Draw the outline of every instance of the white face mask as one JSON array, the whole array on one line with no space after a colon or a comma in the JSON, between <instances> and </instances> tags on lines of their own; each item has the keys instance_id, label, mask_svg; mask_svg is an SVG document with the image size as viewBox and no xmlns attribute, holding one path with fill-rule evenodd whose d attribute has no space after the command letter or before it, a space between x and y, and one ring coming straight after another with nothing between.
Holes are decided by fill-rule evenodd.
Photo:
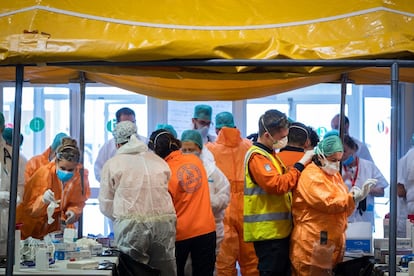
<instances>
[{"instance_id":1,"label":"white face mask","mask_svg":"<svg viewBox=\"0 0 414 276\"><path fill-rule=\"evenodd\" d=\"M288 139L286 135L285 137L280 140L274 141L273 145L272 146L273 149L279 149L283 148L287 145L288 141Z\"/></svg>"},{"instance_id":2,"label":"white face mask","mask_svg":"<svg viewBox=\"0 0 414 276\"><path fill-rule=\"evenodd\" d=\"M340 164L340 162L338 161L336 162L332 162L326 159L324 159L324 165L320 168L323 170L328 174L331 175L337 174L335 173L339 172Z\"/></svg>"},{"instance_id":3,"label":"white face mask","mask_svg":"<svg viewBox=\"0 0 414 276\"><path fill-rule=\"evenodd\" d=\"M196 130L200 133L200 134L202 138L206 138L208 134L209 130L209 127L205 126Z\"/></svg>"}]
</instances>

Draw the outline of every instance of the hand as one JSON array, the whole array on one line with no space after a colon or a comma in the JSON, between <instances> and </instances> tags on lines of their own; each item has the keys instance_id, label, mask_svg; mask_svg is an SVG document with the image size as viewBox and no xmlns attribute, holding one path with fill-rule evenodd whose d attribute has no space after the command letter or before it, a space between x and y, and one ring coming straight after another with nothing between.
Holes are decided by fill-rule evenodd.
<instances>
[{"instance_id":1,"label":"hand","mask_svg":"<svg viewBox=\"0 0 414 276\"><path fill-rule=\"evenodd\" d=\"M314 150L308 150L307 152L306 150L304 155L298 162L306 166L307 164L311 162L312 158L313 157L315 153L314 154Z\"/></svg>"},{"instance_id":2,"label":"hand","mask_svg":"<svg viewBox=\"0 0 414 276\"><path fill-rule=\"evenodd\" d=\"M5 191L0 191L0 205L7 205L9 204L10 196L9 192Z\"/></svg>"},{"instance_id":3,"label":"hand","mask_svg":"<svg viewBox=\"0 0 414 276\"><path fill-rule=\"evenodd\" d=\"M352 186L351 191L350 189L350 193L352 193L353 194L354 202L357 203L362 200L364 199L362 191L359 187L355 186Z\"/></svg>"},{"instance_id":4,"label":"hand","mask_svg":"<svg viewBox=\"0 0 414 276\"><path fill-rule=\"evenodd\" d=\"M369 178L371 179L367 179L364 183L362 187L362 191L366 197L368 195L371 189L371 188L375 186L378 180L377 179L373 179Z\"/></svg>"},{"instance_id":5,"label":"hand","mask_svg":"<svg viewBox=\"0 0 414 276\"><path fill-rule=\"evenodd\" d=\"M42 201L46 204L50 204L50 202L55 202L54 192L51 190L49 189L44 193Z\"/></svg>"},{"instance_id":6,"label":"hand","mask_svg":"<svg viewBox=\"0 0 414 276\"><path fill-rule=\"evenodd\" d=\"M376 184L377 180L378 179L369 179L367 180L366 180L362 187L362 189L356 186L354 186L352 187L350 192L353 193L354 198L355 202L359 202L366 198L367 197L369 193L371 188Z\"/></svg>"},{"instance_id":7,"label":"hand","mask_svg":"<svg viewBox=\"0 0 414 276\"><path fill-rule=\"evenodd\" d=\"M66 224L71 224L75 223L75 218L76 220L75 213L73 211L69 210L68 211L67 210L65 214L66 216Z\"/></svg>"}]
</instances>

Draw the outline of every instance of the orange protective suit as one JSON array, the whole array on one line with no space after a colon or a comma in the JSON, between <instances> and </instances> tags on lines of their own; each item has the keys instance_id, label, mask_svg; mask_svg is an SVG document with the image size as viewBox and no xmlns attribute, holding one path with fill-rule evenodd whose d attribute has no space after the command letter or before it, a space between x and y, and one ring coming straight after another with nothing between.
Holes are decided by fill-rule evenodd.
<instances>
[{"instance_id":1,"label":"orange protective suit","mask_svg":"<svg viewBox=\"0 0 414 276\"><path fill-rule=\"evenodd\" d=\"M208 178L202 162L198 157L192 154L184 154L178 150L169 154L165 159L169 166L171 171L171 177L169 181L168 190L172 198L177 217L176 236L176 241L180 241L207 234L215 231L215 221L211 206L209 191Z\"/></svg>"},{"instance_id":2,"label":"orange protective suit","mask_svg":"<svg viewBox=\"0 0 414 276\"><path fill-rule=\"evenodd\" d=\"M78 166L73 177L63 185L61 181L57 178L56 171L56 166L54 160L46 165L40 167L30 179L25 183L25 190L22 203L18 205L16 212L16 222L22 222L21 236L23 240L31 236L34 238L42 239L47 234L52 232L61 230L61 221L65 219L65 213L69 210L73 211L77 220L81 214L86 202L90 195L90 190L88 178L88 171L84 168L84 192L82 193L79 168L81 168L80 163ZM42 202L44 192L50 188L54 193L56 201L60 200L59 207L55 209L53 216L55 220L52 224L48 224L46 209L48 205ZM67 225L68 228L73 228L73 225Z\"/></svg>"},{"instance_id":3,"label":"orange protective suit","mask_svg":"<svg viewBox=\"0 0 414 276\"><path fill-rule=\"evenodd\" d=\"M292 275L321 275L317 266L327 267L327 265L333 267L338 263L342 261L345 248L345 231L347 227L348 216L353 212L355 205L353 197L344 183L339 172L334 175L329 175L313 163L311 163L303 170L296 189L293 190L293 195L292 210L294 222L293 230L291 235L290 256L292 267ZM319 247L321 236L321 231L327 232L327 248L333 249L333 254L327 254L329 258L321 258L321 249L325 247Z\"/></svg>"},{"instance_id":4,"label":"orange protective suit","mask_svg":"<svg viewBox=\"0 0 414 276\"><path fill-rule=\"evenodd\" d=\"M258 262L253 243L248 243L244 242L243 233L243 213L244 181L244 162L245 154L252 144L250 140L241 138L240 130L233 128L223 127L220 131L215 142L205 144L215 157L217 167L224 172L230 183L230 202L225 214L224 221L224 236L216 262L216 267L217 275L236 275L236 261L240 264L241 275L259 275L257 268Z\"/></svg>"},{"instance_id":5,"label":"orange protective suit","mask_svg":"<svg viewBox=\"0 0 414 276\"><path fill-rule=\"evenodd\" d=\"M288 168L290 168L303 157L304 153L304 150L300 148L289 146L288 146L284 148L276 155L283 161L283 164Z\"/></svg>"},{"instance_id":6,"label":"orange protective suit","mask_svg":"<svg viewBox=\"0 0 414 276\"><path fill-rule=\"evenodd\" d=\"M34 156L30 159L27 161L25 170L24 174L26 183L29 180L33 174L42 166L47 164L50 162L49 157L49 156L51 152L51 147L49 146L44 152L38 155Z\"/></svg>"}]
</instances>

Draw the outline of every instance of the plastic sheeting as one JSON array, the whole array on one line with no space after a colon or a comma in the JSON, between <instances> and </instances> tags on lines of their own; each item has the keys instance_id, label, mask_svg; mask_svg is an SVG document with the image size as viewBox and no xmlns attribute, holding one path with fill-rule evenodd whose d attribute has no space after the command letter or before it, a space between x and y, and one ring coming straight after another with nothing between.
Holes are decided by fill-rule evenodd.
<instances>
[{"instance_id":1,"label":"plastic sheeting","mask_svg":"<svg viewBox=\"0 0 414 276\"><path fill-rule=\"evenodd\" d=\"M378 68L361 69L351 72L349 68L311 67L247 67L243 66L181 67L86 66L79 68L52 68L45 66L58 62L83 61L107 61L111 62L204 59L283 59L306 60L373 59L414 59L414 5L409 1L376 0L324 1L257 1L244 0L208 1L196 0L130 1L32 0L15 1L0 1L0 65L29 64L39 65L25 69L25 80L33 82L66 82L77 78L79 70L85 71L88 80L101 82L159 98L182 100L233 100L265 96L321 82L339 81L341 73L348 72L355 83L389 83L389 70ZM14 81L12 68L0 67L0 81ZM411 69L405 69L401 81L413 81Z\"/></svg>"}]
</instances>

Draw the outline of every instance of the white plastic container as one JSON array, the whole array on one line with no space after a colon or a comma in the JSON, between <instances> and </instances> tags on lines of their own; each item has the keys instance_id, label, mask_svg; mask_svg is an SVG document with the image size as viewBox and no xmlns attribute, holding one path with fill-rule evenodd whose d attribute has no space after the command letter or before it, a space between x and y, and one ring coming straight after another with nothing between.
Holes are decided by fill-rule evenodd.
<instances>
[{"instance_id":1,"label":"white plastic container","mask_svg":"<svg viewBox=\"0 0 414 276\"><path fill-rule=\"evenodd\" d=\"M373 253L372 236L372 227L370 222L354 222L352 223L348 223L348 227L346 231L346 251L351 252L355 251L359 251L367 253Z\"/></svg>"},{"instance_id":2,"label":"white plastic container","mask_svg":"<svg viewBox=\"0 0 414 276\"><path fill-rule=\"evenodd\" d=\"M35 261L36 265L36 269L44 271L44 270L48 270L49 266L49 256L47 248L43 248L39 247L36 251L36 259Z\"/></svg>"}]
</instances>

